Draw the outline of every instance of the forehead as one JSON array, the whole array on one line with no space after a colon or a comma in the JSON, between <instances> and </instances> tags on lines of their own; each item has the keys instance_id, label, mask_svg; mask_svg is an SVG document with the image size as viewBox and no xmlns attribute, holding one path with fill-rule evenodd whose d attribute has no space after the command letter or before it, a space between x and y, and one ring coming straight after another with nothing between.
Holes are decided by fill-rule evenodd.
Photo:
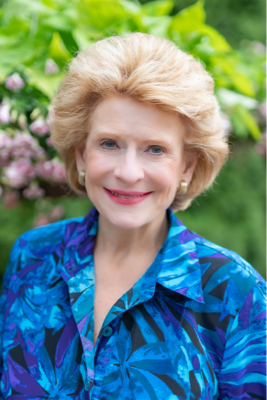
<instances>
[{"instance_id":1,"label":"forehead","mask_svg":"<svg viewBox=\"0 0 267 400\"><path fill-rule=\"evenodd\" d=\"M95 135L101 133L112 133L117 134L142 136L160 138L166 138L170 136L172 140L177 139L182 140L184 133L184 126L181 118L178 113L165 111L154 105L146 103L140 102L126 95L113 95L103 100L96 108L91 117L89 131L90 135Z\"/></svg>"}]
</instances>

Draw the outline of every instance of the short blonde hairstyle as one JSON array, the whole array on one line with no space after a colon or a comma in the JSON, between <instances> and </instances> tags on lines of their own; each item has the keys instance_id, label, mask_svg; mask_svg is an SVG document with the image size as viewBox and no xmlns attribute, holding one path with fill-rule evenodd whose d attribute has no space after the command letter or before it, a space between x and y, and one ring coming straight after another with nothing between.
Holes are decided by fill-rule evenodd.
<instances>
[{"instance_id":1,"label":"short blonde hairstyle","mask_svg":"<svg viewBox=\"0 0 267 400\"><path fill-rule=\"evenodd\" d=\"M171 42L165 39L142 33L130 33L123 36L115 36L101 40L86 50L78 53L69 66L69 70L62 82L53 100L54 116L51 125L51 132L54 145L65 163L69 185L77 193L85 192L85 188L78 183L78 174L75 157L75 147L83 145L88 137L90 117L99 103L108 96L119 93L129 96L141 102L152 104L168 111L175 111L182 117L186 128L184 143L185 152L196 152L198 156L197 164L186 195L182 196L176 195L171 207L175 210L182 210L187 208L192 200L211 185L226 159L228 154L227 138L223 129L218 103L214 94L214 83L212 78L199 62L190 55L182 51Z\"/></svg>"}]
</instances>

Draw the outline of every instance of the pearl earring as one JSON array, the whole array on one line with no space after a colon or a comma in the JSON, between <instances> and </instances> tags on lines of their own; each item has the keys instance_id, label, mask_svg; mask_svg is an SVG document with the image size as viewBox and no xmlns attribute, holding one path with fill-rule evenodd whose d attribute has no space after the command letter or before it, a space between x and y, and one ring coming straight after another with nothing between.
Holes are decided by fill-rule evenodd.
<instances>
[{"instance_id":1,"label":"pearl earring","mask_svg":"<svg viewBox=\"0 0 267 400\"><path fill-rule=\"evenodd\" d=\"M78 176L78 181L81 186L85 186L85 171L79 171Z\"/></svg>"},{"instance_id":2,"label":"pearl earring","mask_svg":"<svg viewBox=\"0 0 267 400\"><path fill-rule=\"evenodd\" d=\"M183 196L187 193L188 185L186 181L182 180L180 182L180 187L178 192L179 196Z\"/></svg>"}]
</instances>

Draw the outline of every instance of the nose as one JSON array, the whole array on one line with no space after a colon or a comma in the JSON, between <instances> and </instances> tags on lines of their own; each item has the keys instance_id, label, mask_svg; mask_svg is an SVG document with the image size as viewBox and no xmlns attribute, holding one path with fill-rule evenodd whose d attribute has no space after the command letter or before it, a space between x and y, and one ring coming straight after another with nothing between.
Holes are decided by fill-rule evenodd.
<instances>
[{"instance_id":1,"label":"nose","mask_svg":"<svg viewBox=\"0 0 267 400\"><path fill-rule=\"evenodd\" d=\"M117 163L115 167L114 172L115 177L125 182L125 183L132 184L144 178L144 172L141 160L138 157L134 149L127 149L123 155L117 159Z\"/></svg>"}]
</instances>

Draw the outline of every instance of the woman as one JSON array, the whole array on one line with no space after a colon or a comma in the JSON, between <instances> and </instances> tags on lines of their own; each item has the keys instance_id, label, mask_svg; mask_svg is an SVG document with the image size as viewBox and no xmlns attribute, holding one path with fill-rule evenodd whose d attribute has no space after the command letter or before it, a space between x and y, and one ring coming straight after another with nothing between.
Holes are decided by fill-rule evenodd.
<instances>
[{"instance_id":1,"label":"woman","mask_svg":"<svg viewBox=\"0 0 267 400\"><path fill-rule=\"evenodd\" d=\"M1 391L3 399L99 399L103 400L246 399L264 399L264 319L263 280L249 264L236 254L212 243L190 231L174 216L173 211L187 208L193 199L211 184L227 157L228 149L220 118L218 105L213 93L213 81L201 64L166 40L139 33L101 40L75 58L54 100L54 117L51 129L54 143L65 162L70 186L78 192L86 192L95 207L86 217L67 220L33 230L22 235L14 245L5 277L2 298L2 370Z\"/></svg>"}]
</instances>

